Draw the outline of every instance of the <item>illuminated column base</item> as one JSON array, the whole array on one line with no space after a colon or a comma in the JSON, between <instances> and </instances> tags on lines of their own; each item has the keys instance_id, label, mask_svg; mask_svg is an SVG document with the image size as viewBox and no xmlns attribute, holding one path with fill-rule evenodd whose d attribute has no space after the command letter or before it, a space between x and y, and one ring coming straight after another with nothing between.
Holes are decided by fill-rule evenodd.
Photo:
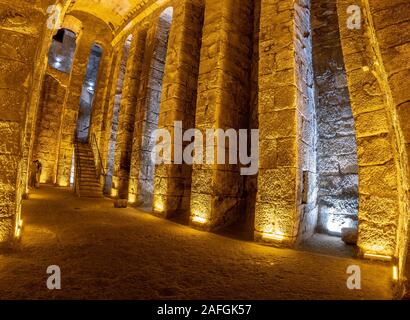
<instances>
[{"instance_id":1,"label":"illuminated column base","mask_svg":"<svg viewBox=\"0 0 410 320\"><path fill-rule=\"evenodd\" d=\"M290 248L294 247L295 241L295 237L289 237L285 235L281 234L273 233L268 233L255 231L254 234L254 240L259 243L279 248Z\"/></svg>"}]
</instances>

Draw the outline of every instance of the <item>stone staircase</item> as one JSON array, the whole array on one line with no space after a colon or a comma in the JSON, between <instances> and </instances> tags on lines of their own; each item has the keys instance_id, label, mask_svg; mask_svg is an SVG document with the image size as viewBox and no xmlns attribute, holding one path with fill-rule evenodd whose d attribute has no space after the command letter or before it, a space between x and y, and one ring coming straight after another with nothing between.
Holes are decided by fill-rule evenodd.
<instances>
[{"instance_id":1,"label":"stone staircase","mask_svg":"<svg viewBox=\"0 0 410 320\"><path fill-rule=\"evenodd\" d=\"M97 177L95 164L93 152L90 145L87 143L76 142L76 176L77 180L76 191L79 197L94 198L103 198L102 188L100 183Z\"/></svg>"}]
</instances>

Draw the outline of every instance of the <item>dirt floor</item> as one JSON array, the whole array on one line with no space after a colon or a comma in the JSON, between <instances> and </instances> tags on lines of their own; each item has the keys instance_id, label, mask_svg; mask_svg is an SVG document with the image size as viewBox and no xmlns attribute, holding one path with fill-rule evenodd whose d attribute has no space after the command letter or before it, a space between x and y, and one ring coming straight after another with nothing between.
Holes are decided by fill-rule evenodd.
<instances>
[{"instance_id":1,"label":"dirt floor","mask_svg":"<svg viewBox=\"0 0 410 320\"><path fill-rule=\"evenodd\" d=\"M311 252L308 246L301 251L273 248L220 235L198 231L186 226L160 219L132 208L124 209L115 209L110 199L97 200L77 198L70 190L42 186L40 191L33 192L23 206L24 230L20 246L14 251L0 251L0 299L7 299L388 299L392 298L391 285L391 268L384 264L343 257ZM49 291L46 286L47 275L46 270L49 265L60 265L62 276L62 290ZM347 275L346 270L349 265L360 265L362 274L362 290L349 290L346 285Z\"/></svg>"}]
</instances>

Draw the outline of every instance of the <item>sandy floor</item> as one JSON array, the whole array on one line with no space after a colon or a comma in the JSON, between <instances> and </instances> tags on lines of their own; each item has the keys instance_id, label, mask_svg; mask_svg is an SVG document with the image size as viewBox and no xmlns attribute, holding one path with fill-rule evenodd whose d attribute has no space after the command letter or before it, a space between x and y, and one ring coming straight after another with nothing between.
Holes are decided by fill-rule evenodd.
<instances>
[{"instance_id":1,"label":"sandy floor","mask_svg":"<svg viewBox=\"0 0 410 320\"><path fill-rule=\"evenodd\" d=\"M160 219L133 209L114 209L111 200L77 199L70 191L43 186L41 191L33 193L24 204L23 215L25 227L21 244L16 252L0 252L0 299L43 299L47 298L82 299L387 299L391 298L390 268L384 265L370 262L303 251L277 249L209 233L199 232L188 227ZM362 274L362 290L352 291L346 288L346 268L353 264L361 265ZM62 291L49 291L46 286L46 270L49 265L59 265L62 272Z\"/></svg>"}]
</instances>

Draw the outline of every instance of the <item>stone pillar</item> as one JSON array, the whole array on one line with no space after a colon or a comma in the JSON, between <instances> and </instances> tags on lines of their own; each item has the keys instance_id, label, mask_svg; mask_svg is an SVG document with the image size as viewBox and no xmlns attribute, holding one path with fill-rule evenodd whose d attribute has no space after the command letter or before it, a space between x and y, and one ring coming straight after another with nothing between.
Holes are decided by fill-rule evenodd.
<instances>
[{"instance_id":1,"label":"stone pillar","mask_svg":"<svg viewBox=\"0 0 410 320\"><path fill-rule=\"evenodd\" d=\"M93 43L90 39L83 35L77 42L77 49L73 63L70 82L68 90L68 96L63 110L62 121L62 129L59 150L57 181L57 186L69 186L74 147L73 143L74 143L78 112L83 83L86 72L88 61Z\"/></svg>"},{"instance_id":2,"label":"stone pillar","mask_svg":"<svg viewBox=\"0 0 410 320\"><path fill-rule=\"evenodd\" d=\"M130 50L122 92L122 97L120 111L115 155L113 185L118 191L118 197L121 199L128 199L129 180L133 139L135 120L136 107L138 98L138 92L140 85L141 75L143 67L146 36L146 29L133 32L133 37Z\"/></svg>"},{"instance_id":3,"label":"stone pillar","mask_svg":"<svg viewBox=\"0 0 410 320\"><path fill-rule=\"evenodd\" d=\"M91 145L93 149L94 157L96 168L99 172L103 173L102 167L105 171L104 154L102 153L104 140L103 129L104 118L105 96L109 89L110 81L111 67L115 62L113 51L107 46L103 48L103 54L99 70L95 95L92 109L90 129L90 139L94 139L97 141L92 141ZM100 177L100 182L103 187L104 184L104 177L102 173Z\"/></svg>"},{"instance_id":4,"label":"stone pillar","mask_svg":"<svg viewBox=\"0 0 410 320\"><path fill-rule=\"evenodd\" d=\"M207 129L220 129L224 130L248 128L249 116L252 42L253 21L252 17L253 1L226 0L228 1L208 0L205 3L205 13L199 74L198 96L196 114L196 128L200 130L204 137ZM215 230L236 222L240 215L244 215L246 210L244 203L244 176L240 176L240 166L232 164L194 164L192 176L191 219L193 226L203 229ZM218 151L227 153L229 145L226 144L225 150L215 147L214 154Z\"/></svg>"},{"instance_id":5,"label":"stone pillar","mask_svg":"<svg viewBox=\"0 0 410 320\"><path fill-rule=\"evenodd\" d=\"M117 87L117 81L120 70L120 64L122 57L122 48L117 47L113 49L112 58L112 62L109 70L109 74L108 83L104 94L103 105L103 112L101 130L100 136L100 140L99 144L102 158L102 164L106 173L108 166L108 155L109 145L111 133L112 124L113 108L114 105ZM104 186L104 193L109 195L111 191L106 183Z\"/></svg>"},{"instance_id":6,"label":"stone pillar","mask_svg":"<svg viewBox=\"0 0 410 320\"><path fill-rule=\"evenodd\" d=\"M399 280L407 279L406 288L407 296L410 296L410 248L408 244L410 239L410 230L409 226L410 212L410 98L410 1L402 0L384 2L368 0L364 2L367 9L371 12L370 21L375 30L374 36L378 44L378 52L383 62L383 67L385 71L385 80L390 86L393 109L392 116L398 139L397 148L400 165L400 186L401 184L400 207L401 210L398 223L398 228L397 247L396 254L398 258Z\"/></svg>"},{"instance_id":7,"label":"stone pillar","mask_svg":"<svg viewBox=\"0 0 410 320\"><path fill-rule=\"evenodd\" d=\"M154 165L151 158L151 153L154 144L153 131L157 129L163 76L165 63L163 56L165 57L167 48L167 37L170 26L169 22L159 17L151 26L148 31L144 56L144 65L142 70L137 105L137 115L135 122L131 160L129 187L129 198L131 203L144 206L151 206L152 198Z\"/></svg>"},{"instance_id":8,"label":"stone pillar","mask_svg":"<svg viewBox=\"0 0 410 320\"><path fill-rule=\"evenodd\" d=\"M24 164L22 159L25 135L25 129L29 98L31 90L35 87L34 78L34 66L38 66L37 57L38 44L41 43L45 19L43 8L36 5L21 2L1 1L0 6L0 119L0 224L0 244L6 243L12 239L15 234L17 223L20 218L21 202L24 180L23 170ZM23 23L26 28L20 28Z\"/></svg>"},{"instance_id":9,"label":"stone pillar","mask_svg":"<svg viewBox=\"0 0 410 320\"><path fill-rule=\"evenodd\" d=\"M367 10L365 5L361 6L363 20L361 28L352 30L348 28L346 22L349 16L346 12L350 2L343 0L338 0L338 7L339 21L342 45L347 74L348 83L353 113L355 120L358 149L359 175L359 236L358 245L362 254L372 254L390 256L396 256L397 244L397 231L402 202L401 196L403 185L398 179L401 172L398 147L400 142L391 94L386 75L380 55L377 41L374 37L374 28L368 18Z\"/></svg>"},{"instance_id":10,"label":"stone pillar","mask_svg":"<svg viewBox=\"0 0 410 320\"><path fill-rule=\"evenodd\" d=\"M295 34L296 30L294 0L262 0L261 9L259 80L259 118L260 140L258 190L256 202L255 223L255 240L264 241L280 246L290 246L294 244L297 236L300 218L298 208L299 189L297 144L298 122L300 118L298 111L299 96L295 58Z\"/></svg>"},{"instance_id":11,"label":"stone pillar","mask_svg":"<svg viewBox=\"0 0 410 320\"><path fill-rule=\"evenodd\" d=\"M171 134L172 140L174 137L174 124L176 120L182 122L182 132L195 127L195 116L199 65L204 8L203 1L197 0L181 0L175 6L172 26L169 39L169 48L173 48L167 52L165 72L159 118L159 129L167 129ZM156 167L154 189L153 209L157 214L168 218L179 213L189 213L192 167L186 164L164 164ZM176 160L173 156L174 152L172 152L172 161ZM172 141L172 151L175 145Z\"/></svg>"},{"instance_id":12,"label":"stone pillar","mask_svg":"<svg viewBox=\"0 0 410 320\"><path fill-rule=\"evenodd\" d=\"M39 182L53 184L56 182L58 151L59 140L61 129L61 116L65 100L67 89L67 83L69 80L69 75L58 71L49 67L43 81L42 92L40 102L38 108L34 143L32 160L39 160L42 164L42 174Z\"/></svg>"}]
</instances>

